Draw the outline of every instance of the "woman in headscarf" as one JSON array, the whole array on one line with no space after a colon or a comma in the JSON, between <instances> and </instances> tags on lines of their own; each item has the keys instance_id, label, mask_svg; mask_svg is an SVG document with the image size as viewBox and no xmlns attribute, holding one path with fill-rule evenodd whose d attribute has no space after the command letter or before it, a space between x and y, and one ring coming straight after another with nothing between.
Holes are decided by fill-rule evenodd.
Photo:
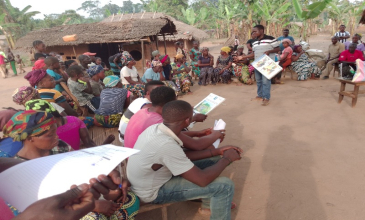
<instances>
[{"instance_id":1,"label":"woman in headscarf","mask_svg":"<svg viewBox=\"0 0 365 220\"><path fill-rule=\"evenodd\" d=\"M39 59L41 60L38 60L35 62L33 67L32 70L38 70L40 69L47 70L47 66L44 61L44 59Z\"/></svg>"},{"instance_id":2,"label":"woman in headscarf","mask_svg":"<svg viewBox=\"0 0 365 220\"><path fill-rule=\"evenodd\" d=\"M163 81L164 84L169 87L173 89L174 89L176 96L177 96L181 93L180 89L176 86L174 82L170 80L170 79L172 75L172 67L170 63L170 59L168 55L164 55L159 57L161 64L162 62L163 73L165 77L165 81Z\"/></svg>"},{"instance_id":3,"label":"woman in headscarf","mask_svg":"<svg viewBox=\"0 0 365 220\"><path fill-rule=\"evenodd\" d=\"M80 150L80 139L82 140L83 146L87 148L96 146L95 142L91 139L86 126L83 121L76 117L72 116L68 116L62 117L58 112L51 104L44 100L38 99L28 101L25 105L26 110L44 111L53 115L56 120L57 126L57 134L59 138L64 141L68 144L75 150Z\"/></svg>"},{"instance_id":4,"label":"woman in headscarf","mask_svg":"<svg viewBox=\"0 0 365 220\"><path fill-rule=\"evenodd\" d=\"M105 77L104 72L104 68L100 65L93 65L92 67L91 65L87 71L87 72L91 79L89 80L90 84L93 91L93 95L96 96L100 96L101 91L103 90L103 86L100 81L101 79L102 81Z\"/></svg>"},{"instance_id":5,"label":"woman in headscarf","mask_svg":"<svg viewBox=\"0 0 365 220\"><path fill-rule=\"evenodd\" d=\"M69 145L64 142L59 140L57 134L57 123L55 119L51 113L43 112L39 111L29 110L27 111L22 111L15 114L4 127L3 131L4 137L11 137L14 141L18 141L23 142L23 148L17 153L15 157L21 159L28 160L59 153L71 151L72 149Z\"/></svg>"},{"instance_id":6,"label":"woman in headscarf","mask_svg":"<svg viewBox=\"0 0 365 220\"><path fill-rule=\"evenodd\" d=\"M194 41L193 43L193 47L189 53L191 60L192 72L192 76L193 78L195 74L195 78L200 77L200 68L195 64L198 64L198 60L201 55L201 52L199 48L199 43L198 41Z\"/></svg>"},{"instance_id":7,"label":"woman in headscarf","mask_svg":"<svg viewBox=\"0 0 365 220\"><path fill-rule=\"evenodd\" d=\"M19 105L25 106L25 103L30 100L34 99L38 99L40 97L38 92L35 88L28 86L23 86L21 87L16 89L13 94L12 97L14 102Z\"/></svg>"},{"instance_id":8,"label":"woman in headscarf","mask_svg":"<svg viewBox=\"0 0 365 220\"><path fill-rule=\"evenodd\" d=\"M139 76L138 72L135 66L136 62L135 61L131 55L123 55L125 64L120 73L120 77L123 85L123 88L125 88L131 92L134 93L140 97L143 97L144 93L144 84Z\"/></svg>"},{"instance_id":9,"label":"woman in headscarf","mask_svg":"<svg viewBox=\"0 0 365 220\"><path fill-rule=\"evenodd\" d=\"M305 51L303 50L301 45L295 45L293 51L294 51L291 58L292 61L291 66L292 64L292 68L298 75L298 81L305 80L309 77L311 77L311 79L319 79L319 78L321 74L322 73L320 68L314 62L310 62L308 57L305 53Z\"/></svg>"},{"instance_id":10,"label":"woman in headscarf","mask_svg":"<svg viewBox=\"0 0 365 220\"><path fill-rule=\"evenodd\" d=\"M100 107L95 112L94 120L94 124L98 126L110 128L114 127L118 127L120 121L122 117L124 109L128 107L130 103L130 97L132 100L131 92L124 88L118 76L107 76L103 81L106 88L101 92L101 100Z\"/></svg>"},{"instance_id":11,"label":"woman in headscarf","mask_svg":"<svg viewBox=\"0 0 365 220\"><path fill-rule=\"evenodd\" d=\"M288 66L292 63L291 56L292 58L293 51L290 45L292 45L292 41L288 39L283 39L282 42L284 49L281 53L279 61L279 65L283 68L283 70L271 79L273 85L274 84L283 84L285 83L280 81L282 73L286 68Z\"/></svg>"},{"instance_id":12,"label":"woman in headscarf","mask_svg":"<svg viewBox=\"0 0 365 220\"><path fill-rule=\"evenodd\" d=\"M234 73L235 75L241 83L251 85L253 84L249 70L250 60L247 59L243 60L236 60L235 58L239 56L247 56L243 53L244 47L244 45L240 45L237 47L237 51L232 55L234 61L232 62L235 64L234 67ZM241 85L243 84L239 84L237 85Z\"/></svg>"},{"instance_id":13,"label":"woman in headscarf","mask_svg":"<svg viewBox=\"0 0 365 220\"><path fill-rule=\"evenodd\" d=\"M188 73L189 73L191 69L187 65L185 62L185 58L184 58L183 54L177 54L175 57L175 62L171 64L172 67L173 77L172 81L176 84L177 88L184 94L189 93L191 93L190 88L191 85L192 87L192 82L191 78Z\"/></svg>"},{"instance_id":14,"label":"woman in headscarf","mask_svg":"<svg viewBox=\"0 0 365 220\"><path fill-rule=\"evenodd\" d=\"M51 155L72 151L72 148L63 141L58 139L57 132L57 122L51 113L31 110L16 113L4 127L4 136L13 138L14 141L23 141L23 148L19 151L15 157L24 160L29 160ZM105 195L111 200L96 200L94 210L82 218L83 220L96 219L133 219L138 212L139 200L132 192L128 192L126 204L120 203L118 198L122 197L120 189L116 194L111 194ZM12 210L13 213L18 210Z\"/></svg>"},{"instance_id":15,"label":"woman in headscarf","mask_svg":"<svg viewBox=\"0 0 365 220\"><path fill-rule=\"evenodd\" d=\"M214 62L214 58L213 56L209 54L209 48L205 47L204 46L201 50L201 54L198 59L198 63L194 65L199 68L200 68L199 85L207 86L209 83L215 84L215 82L213 82L213 78L217 78L213 76L214 72L214 67L213 69Z\"/></svg>"},{"instance_id":16,"label":"woman in headscarf","mask_svg":"<svg viewBox=\"0 0 365 220\"><path fill-rule=\"evenodd\" d=\"M118 53L110 57L109 58L109 62L112 72L113 70L114 75L120 76L120 72L122 68L123 68L126 63L125 62L125 58L123 58L123 55L128 55L130 54L126 51L122 51L121 53Z\"/></svg>"},{"instance_id":17,"label":"woman in headscarf","mask_svg":"<svg viewBox=\"0 0 365 220\"><path fill-rule=\"evenodd\" d=\"M225 84L227 84L231 82L232 65L233 59L229 54L231 50L231 48L226 46L221 48L221 52L216 62L216 67L214 70L215 75L219 75L221 81ZM217 79L214 80L217 82Z\"/></svg>"}]
</instances>

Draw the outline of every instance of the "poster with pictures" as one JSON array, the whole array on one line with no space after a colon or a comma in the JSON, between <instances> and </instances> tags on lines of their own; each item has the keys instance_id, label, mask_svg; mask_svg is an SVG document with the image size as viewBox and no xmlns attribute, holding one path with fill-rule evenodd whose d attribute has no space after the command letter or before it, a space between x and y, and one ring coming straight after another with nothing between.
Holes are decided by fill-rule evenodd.
<instances>
[{"instance_id":1,"label":"poster with pictures","mask_svg":"<svg viewBox=\"0 0 365 220\"><path fill-rule=\"evenodd\" d=\"M277 64L279 63L277 63L268 56L265 54L261 56L252 63L252 66L267 78L270 79L272 78L281 71L284 69Z\"/></svg>"}]
</instances>

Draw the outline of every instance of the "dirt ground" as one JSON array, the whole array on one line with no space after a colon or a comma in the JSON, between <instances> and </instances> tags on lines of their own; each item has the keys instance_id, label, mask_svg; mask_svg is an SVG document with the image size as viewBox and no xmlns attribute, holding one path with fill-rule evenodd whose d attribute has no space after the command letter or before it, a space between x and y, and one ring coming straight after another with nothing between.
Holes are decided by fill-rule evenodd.
<instances>
[{"instance_id":1,"label":"dirt ground","mask_svg":"<svg viewBox=\"0 0 365 220\"><path fill-rule=\"evenodd\" d=\"M363 113L365 108L365 96L359 96L356 108L351 108L351 98L345 97L341 105L337 103L340 83L332 77L328 80L312 80L301 82L291 80L288 72L283 85L272 85L270 106L262 107L259 103L250 99L256 96L256 85L248 86L222 85L202 87L196 85L192 86L193 95L187 95L182 98L194 105L212 92L227 99L223 104L210 113L206 122L195 125L194 129L201 129L213 126L214 120L220 118L227 122L226 137L221 146L230 144L239 146L245 151L241 160L230 165L221 175L232 179L235 184L235 195L233 201L237 204L237 208L232 211L232 219L243 220L323 220L364 219L365 176L363 172L365 150L364 146L365 138L364 134L365 122ZM168 206L168 217L172 220L206 220L210 217L200 215L197 211L200 204L196 202L182 202ZM17 107L12 101L11 95L15 88L27 84L22 76L0 79L0 107L10 106ZM329 36L318 35L310 39L311 48L326 50L330 43ZM137 219L144 219L155 220L161 219L161 211L158 209L150 212L140 214ZM203 42L203 46L209 46L216 57L222 45Z\"/></svg>"}]
</instances>

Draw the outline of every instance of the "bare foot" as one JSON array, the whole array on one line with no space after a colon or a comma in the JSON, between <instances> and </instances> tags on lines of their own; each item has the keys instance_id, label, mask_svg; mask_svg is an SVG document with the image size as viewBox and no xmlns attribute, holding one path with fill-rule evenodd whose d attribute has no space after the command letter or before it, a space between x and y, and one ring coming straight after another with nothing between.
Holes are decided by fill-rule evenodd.
<instances>
[{"instance_id":1,"label":"bare foot","mask_svg":"<svg viewBox=\"0 0 365 220\"><path fill-rule=\"evenodd\" d=\"M200 214L205 215L211 215L211 210L209 209L198 208L200 209L198 210ZM231 209L235 209L236 208L236 204L232 202L231 205Z\"/></svg>"},{"instance_id":2,"label":"bare foot","mask_svg":"<svg viewBox=\"0 0 365 220\"><path fill-rule=\"evenodd\" d=\"M109 216L113 214L113 213L119 209L119 204L115 203L111 201L103 200L96 200L95 203L95 207L93 211L96 212L101 213L107 216Z\"/></svg>"},{"instance_id":3,"label":"bare foot","mask_svg":"<svg viewBox=\"0 0 365 220\"><path fill-rule=\"evenodd\" d=\"M110 144L115 140L115 136L113 135L109 135L102 144L105 145L106 144Z\"/></svg>"},{"instance_id":4,"label":"bare foot","mask_svg":"<svg viewBox=\"0 0 365 220\"><path fill-rule=\"evenodd\" d=\"M243 86L243 84L241 83L236 83L235 82L236 86Z\"/></svg>"}]
</instances>

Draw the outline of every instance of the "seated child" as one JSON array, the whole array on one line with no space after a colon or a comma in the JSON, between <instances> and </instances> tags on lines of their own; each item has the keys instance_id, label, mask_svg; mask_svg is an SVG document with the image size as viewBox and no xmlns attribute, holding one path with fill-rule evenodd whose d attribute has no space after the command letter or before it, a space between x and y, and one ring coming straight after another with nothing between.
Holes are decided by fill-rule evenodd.
<instances>
[{"instance_id":1,"label":"seated child","mask_svg":"<svg viewBox=\"0 0 365 220\"><path fill-rule=\"evenodd\" d=\"M47 66L47 74L51 76L55 80L56 84L55 89L60 92L64 91L64 90L60 84L60 82L65 82L65 79L59 74L58 73L61 67L60 66L59 60L55 57L50 56L45 59L45 61L44 61Z\"/></svg>"}]
</instances>

